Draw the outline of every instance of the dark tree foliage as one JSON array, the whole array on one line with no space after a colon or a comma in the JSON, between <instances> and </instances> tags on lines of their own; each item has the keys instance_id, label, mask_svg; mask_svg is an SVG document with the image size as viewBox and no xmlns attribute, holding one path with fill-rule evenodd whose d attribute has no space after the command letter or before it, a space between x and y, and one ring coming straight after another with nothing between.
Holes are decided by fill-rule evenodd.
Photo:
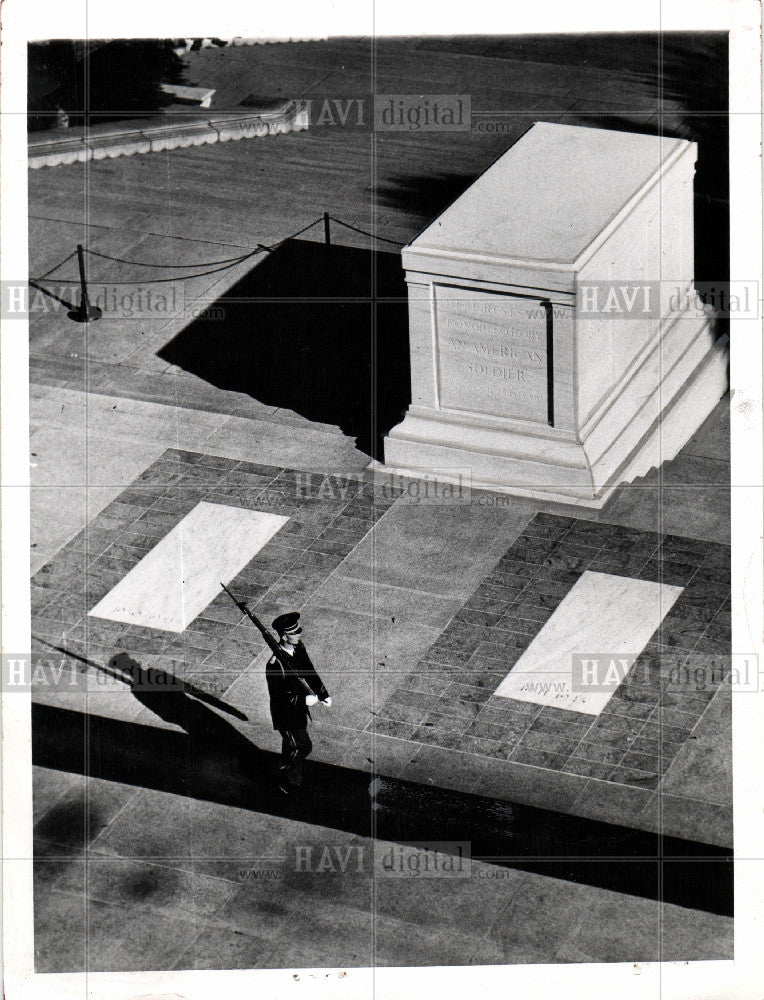
<instances>
[{"instance_id":1,"label":"dark tree foliage","mask_svg":"<svg viewBox=\"0 0 764 1000\"><path fill-rule=\"evenodd\" d=\"M151 114L171 101L159 90L162 82L179 82L183 68L182 60L174 53L172 40L135 39L131 40L56 40L29 44L28 98L30 131L56 126L59 108L69 116L69 126L111 121Z\"/></svg>"}]
</instances>

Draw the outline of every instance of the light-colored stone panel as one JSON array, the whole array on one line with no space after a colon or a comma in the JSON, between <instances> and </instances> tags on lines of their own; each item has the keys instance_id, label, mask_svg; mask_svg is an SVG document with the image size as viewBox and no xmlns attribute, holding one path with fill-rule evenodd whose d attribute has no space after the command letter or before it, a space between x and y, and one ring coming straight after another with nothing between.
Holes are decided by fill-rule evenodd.
<instances>
[{"instance_id":1,"label":"light-colored stone panel","mask_svg":"<svg viewBox=\"0 0 764 1000\"><path fill-rule=\"evenodd\" d=\"M288 519L282 516L202 501L185 517L88 613L92 616L181 633L219 593L221 582L228 583L273 536Z\"/></svg>"},{"instance_id":2,"label":"light-colored stone panel","mask_svg":"<svg viewBox=\"0 0 764 1000\"><path fill-rule=\"evenodd\" d=\"M598 687L590 693L572 690L572 655L577 654L601 657L610 653L615 657L633 659L642 651L684 588L609 574L585 571L495 692L497 696L594 715L601 713L614 693L616 686Z\"/></svg>"}]
</instances>

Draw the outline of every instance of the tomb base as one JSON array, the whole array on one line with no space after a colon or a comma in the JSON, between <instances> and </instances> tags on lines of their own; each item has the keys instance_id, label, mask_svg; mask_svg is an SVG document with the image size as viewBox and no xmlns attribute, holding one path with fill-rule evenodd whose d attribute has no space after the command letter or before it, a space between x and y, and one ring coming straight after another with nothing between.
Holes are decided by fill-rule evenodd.
<instances>
[{"instance_id":1,"label":"tomb base","mask_svg":"<svg viewBox=\"0 0 764 1000\"><path fill-rule=\"evenodd\" d=\"M405 476L425 476L513 495L598 509L603 507L619 484L631 482L675 457L710 414L728 388L727 337L713 341L713 319L679 318L660 338L654 353L626 380L601 414L580 434L534 428L532 435L508 421L418 406L410 407L403 422L394 428L385 439L385 470ZM680 356L669 367L667 355Z\"/></svg>"}]
</instances>

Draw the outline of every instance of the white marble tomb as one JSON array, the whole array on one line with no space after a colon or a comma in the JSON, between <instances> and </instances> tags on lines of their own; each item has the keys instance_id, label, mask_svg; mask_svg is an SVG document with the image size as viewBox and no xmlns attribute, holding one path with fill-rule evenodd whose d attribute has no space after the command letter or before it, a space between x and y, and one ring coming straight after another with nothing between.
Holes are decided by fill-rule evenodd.
<instances>
[{"instance_id":1,"label":"white marble tomb","mask_svg":"<svg viewBox=\"0 0 764 1000\"><path fill-rule=\"evenodd\" d=\"M711 310L693 305L693 179L698 146L686 140L538 122L401 253L408 287L412 401L404 419L385 439L385 466L401 473L464 481L465 473L477 487L601 508L619 483L631 481L674 456L705 419L727 388L727 338L717 340Z\"/></svg>"}]
</instances>

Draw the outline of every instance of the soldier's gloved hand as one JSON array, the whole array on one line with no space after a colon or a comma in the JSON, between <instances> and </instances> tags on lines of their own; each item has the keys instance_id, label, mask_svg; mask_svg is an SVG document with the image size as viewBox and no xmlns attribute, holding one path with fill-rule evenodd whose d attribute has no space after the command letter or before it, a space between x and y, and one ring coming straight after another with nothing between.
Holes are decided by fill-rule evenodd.
<instances>
[{"instance_id":1,"label":"soldier's gloved hand","mask_svg":"<svg viewBox=\"0 0 764 1000\"><path fill-rule=\"evenodd\" d=\"M319 700L317 696L310 694L312 695L307 695L305 700L308 707L311 707L317 704L318 700Z\"/></svg>"},{"instance_id":2,"label":"soldier's gloved hand","mask_svg":"<svg viewBox=\"0 0 764 1000\"><path fill-rule=\"evenodd\" d=\"M332 698L327 696L322 702L325 706L330 707L332 706Z\"/></svg>"}]
</instances>

